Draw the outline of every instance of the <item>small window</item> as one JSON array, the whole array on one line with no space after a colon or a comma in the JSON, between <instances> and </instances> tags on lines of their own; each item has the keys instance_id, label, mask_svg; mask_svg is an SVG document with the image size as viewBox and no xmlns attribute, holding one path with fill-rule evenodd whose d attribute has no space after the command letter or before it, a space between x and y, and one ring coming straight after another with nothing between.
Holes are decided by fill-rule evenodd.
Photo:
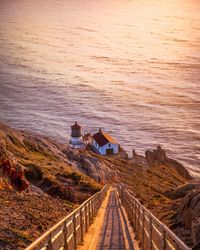
<instances>
[{"instance_id":1,"label":"small window","mask_svg":"<svg viewBox=\"0 0 200 250\"><path fill-rule=\"evenodd\" d=\"M111 147L111 144L109 144L109 147Z\"/></svg>"}]
</instances>

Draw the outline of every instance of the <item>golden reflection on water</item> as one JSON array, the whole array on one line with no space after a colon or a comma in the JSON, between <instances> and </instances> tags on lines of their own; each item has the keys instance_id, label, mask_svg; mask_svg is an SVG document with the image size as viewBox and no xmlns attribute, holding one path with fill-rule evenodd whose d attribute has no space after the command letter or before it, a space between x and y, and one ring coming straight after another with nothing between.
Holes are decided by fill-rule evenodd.
<instances>
[{"instance_id":1,"label":"golden reflection on water","mask_svg":"<svg viewBox=\"0 0 200 250\"><path fill-rule=\"evenodd\" d=\"M55 135L55 126L59 138L66 138L65 129L78 115L82 123L93 129L103 121L123 144L131 151L134 146L143 151L152 145L160 143L171 149L176 156L180 150L184 152L182 157L198 159L198 153L199 141L199 119L200 43L200 3L196 0L116 0L106 1L78 0L44 1L23 0L13 1L0 1L0 89L1 108L5 112L0 118L19 126L37 127L43 132ZM28 103L32 103L32 110L23 109ZM47 120L52 122L46 126Z\"/></svg>"}]
</instances>

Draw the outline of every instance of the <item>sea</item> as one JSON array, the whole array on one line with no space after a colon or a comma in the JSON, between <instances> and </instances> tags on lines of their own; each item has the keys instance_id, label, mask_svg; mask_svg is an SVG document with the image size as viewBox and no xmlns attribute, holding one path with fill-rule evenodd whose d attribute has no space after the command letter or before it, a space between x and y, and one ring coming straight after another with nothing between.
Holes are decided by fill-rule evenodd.
<instances>
[{"instance_id":1,"label":"sea","mask_svg":"<svg viewBox=\"0 0 200 250\"><path fill-rule=\"evenodd\" d=\"M140 154L144 154L145 150L152 150L159 144L166 150L168 155L184 164L194 176L200 176L200 0L39 0L0 0L0 121L8 124L15 128L33 131L56 139L67 144L70 136L70 126L76 121L82 126L84 133L90 132L95 133L100 127L112 135L127 151L130 157L133 149Z\"/></svg>"}]
</instances>

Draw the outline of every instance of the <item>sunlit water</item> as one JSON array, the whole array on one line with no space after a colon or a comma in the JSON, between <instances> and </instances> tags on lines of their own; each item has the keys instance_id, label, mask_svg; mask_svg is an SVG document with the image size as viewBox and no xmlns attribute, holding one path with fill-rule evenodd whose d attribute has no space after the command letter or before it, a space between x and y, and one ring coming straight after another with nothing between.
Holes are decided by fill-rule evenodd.
<instances>
[{"instance_id":1,"label":"sunlit water","mask_svg":"<svg viewBox=\"0 0 200 250\"><path fill-rule=\"evenodd\" d=\"M82 124L85 131L96 131L100 126L109 132L130 152L134 149L140 153L153 148L158 144L162 145L168 150L168 154L181 161L194 173L200 172L200 23L200 0L84 0L47 0L36 1L32 0L0 0L0 120L17 128L31 130L54 137L64 142L68 140L71 124L76 120Z\"/></svg>"}]
</instances>

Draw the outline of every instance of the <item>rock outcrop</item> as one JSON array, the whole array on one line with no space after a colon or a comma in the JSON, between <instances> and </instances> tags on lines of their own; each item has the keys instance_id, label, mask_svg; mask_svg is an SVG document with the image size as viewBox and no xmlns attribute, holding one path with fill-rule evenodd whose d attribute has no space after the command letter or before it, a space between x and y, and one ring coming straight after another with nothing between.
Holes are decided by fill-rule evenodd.
<instances>
[{"instance_id":1,"label":"rock outcrop","mask_svg":"<svg viewBox=\"0 0 200 250\"><path fill-rule=\"evenodd\" d=\"M166 157L166 152L160 147L162 146L157 146L157 149L152 150L154 151L147 150L145 153L145 157L147 162L150 166L160 163L165 163L168 159L167 155Z\"/></svg>"},{"instance_id":2,"label":"rock outcrop","mask_svg":"<svg viewBox=\"0 0 200 250\"><path fill-rule=\"evenodd\" d=\"M116 172L112 170L105 164L103 160L101 160L94 154L86 152L87 151L83 152L76 150L64 150L63 152L74 167L75 167L80 171L84 173L94 179L98 182L104 184L115 177L116 176Z\"/></svg>"},{"instance_id":3,"label":"rock outcrop","mask_svg":"<svg viewBox=\"0 0 200 250\"><path fill-rule=\"evenodd\" d=\"M175 168L176 168L177 172L179 173L187 179L190 180L192 179L191 175L190 175L188 170L181 164L175 160L168 157L166 154L165 150L160 147L162 146L157 146L157 149L152 150L154 151L147 150L145 153L145 158L149 166L154 166L160 164L167 164Z\"/></svg>"},{"instance_id":4,"label":"rock outcrop","mask_svg":"<svg viewBox=\"0 0 200 250\"><path fill-rule=\"evenodd\" d=\"M29 184L24 175L24 168L18 163L16 163L11 155L9 157L7 154L5 148L3 144L0 144L0 182L6 184L11 185L13 189L20 192L26 190L26 189L29 185Z\"/></svg>"},{"instance_id":5,"label":"rock outcrop","mask_svg":"<svg viewBox=\"0 0 200 250\"><path fill-rule=\"evenodd\" d=\"M200 240L200 184L196 184L192 191L186 196L184 203L182 212L183 214L183 220L187 228L189 228L191 231L191 236L193 244L197 244Z\"/></svg>"}]
</instances>

